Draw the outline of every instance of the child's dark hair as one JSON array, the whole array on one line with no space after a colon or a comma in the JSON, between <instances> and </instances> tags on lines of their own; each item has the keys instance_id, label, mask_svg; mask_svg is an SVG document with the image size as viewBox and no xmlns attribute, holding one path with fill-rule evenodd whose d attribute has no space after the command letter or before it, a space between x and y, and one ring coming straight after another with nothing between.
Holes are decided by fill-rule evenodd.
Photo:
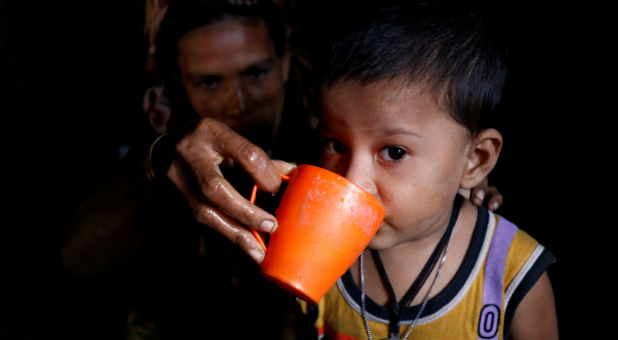
<instances>
[{"instance_id":1,"label":"child's dark hair","mask_svg":"<svg viewBox=\"0 0 618 340\"><path fill-rule=\"evenodd\" d=\"M483 26L483 21L476 15L457 9L426 5L412 5L410 1L401 4L367 9L363 18L355 22L346 24L323 54L318 56L317 71L321 86L329 86L341 81L353 80L366 84L385 79L399 79L412 83L427 83L433 92L445 103L448 111L454 119L475 134L483 128L482 116L487 112L493 111L499 103L506 76L505 52L490 39Z\"/></svg>"},{"instance_id":2,"label":"child's dark hair","mask_svg":"<svg viewBox=\"0 0 618 340\"><path fill-rule=\"evenodd\" d=\"M267 0L236 1L230 0L174 0L169 2L169 6L161 23L156 42L156 58L157 68L160 73L168 95L172 101L177 116L179 106L182 111L191 111L180 83L177 61L178 53L178 41L187 33L195 29L213 24L229 19L252 20L263 20L269 30L274 46L275 53L279 56L284 54L286 41L286 26L280 11L273 1Z\"/></svg>"}]
</instances>

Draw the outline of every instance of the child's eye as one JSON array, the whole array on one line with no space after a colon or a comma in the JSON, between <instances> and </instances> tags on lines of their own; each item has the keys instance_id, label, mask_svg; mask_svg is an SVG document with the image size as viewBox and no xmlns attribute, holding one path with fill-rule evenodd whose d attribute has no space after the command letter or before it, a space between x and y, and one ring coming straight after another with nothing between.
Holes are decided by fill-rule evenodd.
<instances>
[{"instance_id":1,"label":"child's eye","mask_svg":"<svg viewBox=\"0 0 618 340\"><path fill-rule=\"evenodd\" d=\"M407 155L407 151L403 148L394 146L384 147L380 152L380 157L385 160L388 161L395 161L403 159Z\"/></svg>"},{"instance_id":2,"label":"child's eye","mask_svg":"<svg viewBox=\"0 0 618 340\"><path fill-rule=\"evenodd\" d=\"M337 140L333 139L327 139L322 142L322 148L325 152L330 153L338 154L342 154L347 152L347 148L344 144Z\"/></svg>"}]
</instances>

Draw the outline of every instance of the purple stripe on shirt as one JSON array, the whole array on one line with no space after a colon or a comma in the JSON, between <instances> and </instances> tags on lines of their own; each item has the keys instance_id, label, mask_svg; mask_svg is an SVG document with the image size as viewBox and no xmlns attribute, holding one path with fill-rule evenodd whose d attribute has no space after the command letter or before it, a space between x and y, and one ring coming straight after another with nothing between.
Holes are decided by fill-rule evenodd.
<instances>
[{"instance_id":1,"label":"purple stripe on shirt","mask_svg":"<svg viewBox=\"0 0 618 340\"><path fill-rule=\"evenodd\" d=\"M497 339L500 313L502 302L504 269L509 248L517 229L516 225L501 217L496 227L487 258L485 269L483 296L483 309L480 316L479 325L479 335L481 339Z\"/></svg>"}]
</instances>

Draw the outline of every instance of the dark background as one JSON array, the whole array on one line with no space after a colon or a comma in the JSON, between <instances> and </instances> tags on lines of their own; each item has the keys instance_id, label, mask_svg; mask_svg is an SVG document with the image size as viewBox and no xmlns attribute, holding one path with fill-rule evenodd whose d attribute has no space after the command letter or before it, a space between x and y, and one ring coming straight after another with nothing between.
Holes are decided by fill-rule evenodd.
<instances>
[{"instance_id":1,"label":"dark background","mask_svg":"<svg viewBox=\"0 0 618 340\"><path fill-rule=\"evenodd\" d=\"M85 329L78 326L80 311L73 310L72 299L113 299L114 290L90 291L89 286L66 276L59 265L59 250L67 218L82 198L111 175L118 165L118 146L134 141L134 132L146 123L140 111L145 49L143 37L143 5L142 1L110 2L64 2L0 0L0 109L3 131L4 174L3 268L2 309L2 338L19 339L48 338L51 334L67 335L66 328L76 328L85 339L92 334L106 334L104 329ZM597 270L599 241L586 235L603 235L611 226L601 205L612 200L602 193L610 192L603 170L609 157L601 150L611 144L599 128L609 124L607 109L598 105L604 85L591 75L610 78L600 65L603 52L599 45L601 9L563 4L503 1L485 6L511 52L511 70L505 91L500 125L505 141L500 163L489 179L504 195L505 201L499 212L533 235L558 258L550 273L556 296L561 337L567 340L605 330L596 319L602 298L595 282L607 280L607 270ZM102 319L98 326L105 327L105 312L101 310L91 316Z\"/></svg>"}]
</instances>

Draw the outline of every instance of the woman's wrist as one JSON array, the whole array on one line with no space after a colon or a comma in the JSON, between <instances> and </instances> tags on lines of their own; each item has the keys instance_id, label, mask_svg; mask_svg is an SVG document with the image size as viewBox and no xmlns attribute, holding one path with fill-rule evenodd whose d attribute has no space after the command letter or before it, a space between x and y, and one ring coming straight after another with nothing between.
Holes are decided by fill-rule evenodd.
<instances>
[{"instance_id":1,"label":"woman's wrist","mask_svg":"<svg viewBox=\"0 0 618 340\"><path fill-rule=\"evenodd\" d=\"M145 173L147 178L152 181L161 177L164 177L172 161L174 144L171 140L172 139L169 133L163 133L156 138L150 145L144 164Z\"/></svg>"},{"instance_id":2,"label":"woman's wrist","mask_svg":"<svg viewBox=\"0 0 618 340\"><path fill-rule=\"evenodd\" d=\"M147 178L152 181L153 180L165 177L174 157L175 147L178 142L189 132L194 130L199 120L193 120L186 123L179 128L173 131L159 135L150 145L144 164L145 173Z\"/></svg>"}]
</instances>

